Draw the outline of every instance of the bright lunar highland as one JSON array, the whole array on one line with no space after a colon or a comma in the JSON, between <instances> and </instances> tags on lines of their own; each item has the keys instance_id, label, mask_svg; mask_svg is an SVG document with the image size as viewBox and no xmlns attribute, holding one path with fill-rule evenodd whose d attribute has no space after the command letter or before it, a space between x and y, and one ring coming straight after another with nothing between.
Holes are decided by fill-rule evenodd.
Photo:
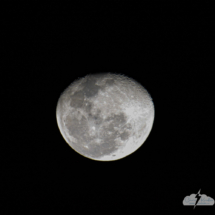
<instances>
[{"instance_id":1,"label":"bright lunar highland","mask_svg":"<svg viewBox=\"0 0 215 215\"><path fill-rule=\"evenodd\" d=\"M83 156L94 160L103 161L111 161L120 159L129 155L138 149L146 140L152 128L154 120L154 105L151 96L143 86L136 81L123 75L108 73L99 73L88 75L75 81L65 89L58 100L56 112L57 122L58 126L63 137L70 147Z\"/></svg>"}]
</instances>

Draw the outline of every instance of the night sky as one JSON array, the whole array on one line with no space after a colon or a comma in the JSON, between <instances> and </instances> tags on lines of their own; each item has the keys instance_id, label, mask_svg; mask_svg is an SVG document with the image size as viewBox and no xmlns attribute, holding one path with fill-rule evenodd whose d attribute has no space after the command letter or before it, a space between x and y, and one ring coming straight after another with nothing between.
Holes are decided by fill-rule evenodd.
<instances>
[{"instance_id":1,"label":"night sky","mask_svg":"<svg viewBox=\"0 0 215 215\"><path fill-rule=\"evenodd\" d=\"M159 4L154 5L126 3L122 1L91 3L80 5L76 3L41 5L37 3L13 5L9 3L5 9L1 34L4 38L2 44L3 60L1 70L1 117L0 180L1 214L129 214L160 213L189 214L194 207L186 207L181 203L185 197L199 191L215 199L214 178L214 165L215 161L214 150L214 65L215 50L213 45L214 39L214 14L211 6L194 4L190 7L177 4ZM155 116L152 130L145 143L136 152L121 160L109 162L101 162L88 159L73 151L64 140L57 126L56 115L57 102L62 92L75 80L86 75L102 72L110 72L123 74L136 80L146 88L152 97L155 108ZM194 209L207 214L213 214L214 207L197 207Z\"/></svg>"}]
</instances>

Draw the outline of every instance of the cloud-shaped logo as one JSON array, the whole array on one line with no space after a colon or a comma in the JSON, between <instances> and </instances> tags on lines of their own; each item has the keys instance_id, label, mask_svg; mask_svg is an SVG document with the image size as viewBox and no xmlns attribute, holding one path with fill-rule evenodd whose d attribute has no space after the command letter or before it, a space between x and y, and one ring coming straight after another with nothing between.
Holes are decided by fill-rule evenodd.
<instances>
[{"instance_id":1,"label":"cloud-shaped logo","mask_svg":"<svg viewBox=\"0 0 215 215\"><path fill-rule=\"evenodd\" d=\"M214 205L214 199L213 199L210 197L204 194L199 194L200 192L199 190L198 194L191 194L190 196L186 196L183 201L183 205L186 206L194 206L195 209L195 206L210 206Z\"/></svg>"}]
</instances>

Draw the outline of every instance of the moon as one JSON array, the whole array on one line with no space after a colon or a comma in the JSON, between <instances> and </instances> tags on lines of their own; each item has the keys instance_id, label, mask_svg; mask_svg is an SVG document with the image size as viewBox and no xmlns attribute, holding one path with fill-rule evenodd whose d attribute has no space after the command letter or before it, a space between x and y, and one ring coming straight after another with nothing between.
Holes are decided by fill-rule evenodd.
<instances>
[{"instance_id":1,"label":"moon","mask_svg":"<svg viewBox=\"0 0 215 215\"><path fill-rule=\"evenodd\" d=\"M151 131L154 120L154 104L150 95L146 89L139 83L133 79L120 74L108 73L97 73L95 74L90 74L75 81L66 88L60 96L57 104L56 113L57 122L60 132L67 143L71 148L81 155L87 158L98 161L112 161L121 159L135 152L146 140Z\"/></svg>"}]
</instances>

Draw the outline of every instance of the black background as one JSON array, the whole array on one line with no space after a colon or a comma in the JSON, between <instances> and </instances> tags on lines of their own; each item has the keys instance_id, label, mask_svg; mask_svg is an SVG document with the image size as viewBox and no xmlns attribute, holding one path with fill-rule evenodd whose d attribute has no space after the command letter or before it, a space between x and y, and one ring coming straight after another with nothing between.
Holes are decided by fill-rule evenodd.
<instances>
[{"instance_id":1,"label":"black background","mask_svg":"<svg viewBox=\"0 0 215 215\"><path fill-rule=\"evenodd\" d=\"M214 181L214 72L214 11L211 5L181 5L174 3L150 4L133 4L120 1L103 1L101 3L65 4L60 3L47 5L37 3L21 5L9 4L4 10L2 33L4 37L2 45L1 100L1 172L0 179L2 214L137 214L167 212L178 214L201 211L211 215L215 207L184 207L182 203L185 196L196 193L201 189L201 193L215 198ZM123 74L134 79L143 85L152 96L155 108L155 117L153 127L147 141L134 153L123 159L113 162L98 162L83 157L71 149L64 140L58 128L56 118L56 106L61 93L73 81L86 75L101 72L110 72Z\"/></svg>"}]
</instances>

